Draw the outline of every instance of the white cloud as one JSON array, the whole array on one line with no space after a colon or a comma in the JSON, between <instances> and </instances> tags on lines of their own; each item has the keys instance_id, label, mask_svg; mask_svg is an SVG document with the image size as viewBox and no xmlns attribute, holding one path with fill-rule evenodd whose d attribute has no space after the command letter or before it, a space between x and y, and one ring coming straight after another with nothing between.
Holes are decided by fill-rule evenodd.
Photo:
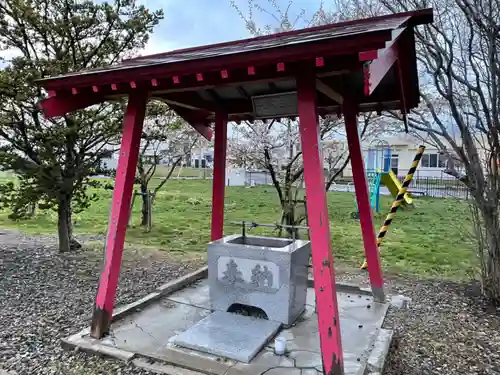
<instances>
[{"instance_id":1,"label":"white cloud","mask_svg":"<svg viewBox=\"0 0 500 375\"><path fill-rule=\"evenodd\" d=\"M149 55L156 54L181 48L183 47L179 45L173 40L162 40L158 35L153 35L148 42L145 48L140 54L143 55Z\"/></svg>"},{"instance_id":2,"label":"white cloud","mask_svg":"<svg viewBox=\"0 0 500 375\"><path fill-rule=\"evenodd\" d=\"M11 48L10 49L2 50L0 52L0 58L8 61L15 57L21 56L21 52L17 49Z\"/></svg>"},{"instance_id":3,"label":"white cloud","mask_svg":"<svg viewBox=\"0 0 500 375\"><path fill-rule=\"evenodd\" d=\"M1 50L0 53L0 68L4 68L9 65L10 60L11 60L15 57L21 56L21 52L17 49L9 49L5 50Z\"/></svg>"}]
</instances>

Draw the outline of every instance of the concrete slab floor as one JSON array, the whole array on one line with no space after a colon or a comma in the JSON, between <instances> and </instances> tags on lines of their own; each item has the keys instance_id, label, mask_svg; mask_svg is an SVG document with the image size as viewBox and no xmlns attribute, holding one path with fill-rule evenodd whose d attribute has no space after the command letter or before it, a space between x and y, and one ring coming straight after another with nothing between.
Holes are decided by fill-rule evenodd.
<instances>
[{"instance_id":1,"label":"concrete slab floor","mask_svg":"<svg viewBox=\"0 0 500 375\"><path fill-rule=\"evenodd\" d=\"M286 375L313 375L322 373L322 367L314 292L312 288L308 289L306 312L289 329L283 329L277 334L287 339L287 353L283 356L274 355L274 340L270 341L249 364L175 346L173 342L177 336L210 314L210 306L207 279L203 280L175 292L124 318L113 323L111 336L100 340L91 339L86 330L65 340L65 344L85 350L101 353L127 359L133 358L136 365L153 366L158 373L164 362L163 371L167 374L188 374L189 372L216 375ZM381 371L392 335L390 331L381 329L389 304L375 303L372 297L365 294L344 293L340 292L338 296L345 371L345 375L361 375L372 372ZM137 360L144 357L148 360Z\"/></svg>"}]
</instances>

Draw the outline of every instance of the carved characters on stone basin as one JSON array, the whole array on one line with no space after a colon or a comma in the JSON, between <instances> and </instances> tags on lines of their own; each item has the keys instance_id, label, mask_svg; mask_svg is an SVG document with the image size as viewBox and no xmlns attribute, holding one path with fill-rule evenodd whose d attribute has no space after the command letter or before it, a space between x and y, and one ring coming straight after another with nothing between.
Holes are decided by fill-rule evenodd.
<instances>
[{"instance_id":1,"label":"carved characters on stone basin","mask_svg":"<svg viewBox=\"0 0 500 375\"><path fill-rule=\"evenodd\" d=\"M251 259L227 257L221 256L218 260L218 280L222 283L237 288L241 288L247 290L254 290L269 293L274 293L279 290L280 286L279 279L279 268L274 262L255 260Z\"/></svg>"},{"instance_id":2,"label":"carved characters on stone basin","mask_svg":"<svg viewBox=\"0 0 500 375\"><path fill-rule=\"evenodd\" d=\"M230 259L228 263L226 265L226 269L223 273L222 281L223 281L230 284L236 284L243 283L246 281L241 277L243 272L239 271L238 266L234 259Z\"/></svg>"},{"instance_id":3,"label":"carved characters on stone basin","mask_svg":"<svg viewBox=\"0 0 500 375\"><path fill-rule=\"evenodd\" d=\"M272 287L273 283L273 276L272 272L270 272L267 266L263 266L263 269L261 269L261 265L257 264L252 270L251 283L256 286L259 287L265 286L266 287Z\"/></svg>"}]
</instances>

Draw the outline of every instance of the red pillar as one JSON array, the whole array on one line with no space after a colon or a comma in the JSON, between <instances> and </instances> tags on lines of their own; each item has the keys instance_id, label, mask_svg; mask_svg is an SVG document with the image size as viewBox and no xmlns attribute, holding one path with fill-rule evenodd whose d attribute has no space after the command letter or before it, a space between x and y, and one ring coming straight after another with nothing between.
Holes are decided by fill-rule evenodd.
<instances>
[{"instance_id":1,"label":"red pillar","mask_svg":"<svg viewBox=\"0 0 500 375\"><path fill-rule=\"evenodd\" d=\"M223 238L224 214L225 184L226 172L227 129L227 114L223 112L217 112L215 122L214 158L213 180L212 209L211 236L212 241Z\"/></svg>"},{"instance_id":2,"label":"red pillar","mask_svg":"<svg viewBox=\"0 0 500 375\"><path fill-rule=\"evenodd\" d=\"M370 203L368 186L365 171L358 130L357 113L357 109L354 103L344 102L343 109L345 119L346 131L348 143L357 203L365 251L365 255L369 266L368 269L372 292L375 300L379 302L384 302L383 279L380 260L376 241L376 237L372 217L372 211Z\"/></svg>"},{"instance_id":3,"label":"red pillar","mask_svg":"<svg viewBox=\"0 0 500 375\"><path fill-rule=\"evenodd\" d=\"M298 102L301 142L302 146L307 203L308 224L310 229L314 282L318 315L318 322L324 374L339 375L344 374L343 355L341 340L341 333L336 290L334 264L333 260L330 229L322 159L320 157L320 148L319 128L317 112L315 78L313 71L305 70L297 79Z\"/></svg>"},{"instance_id":4,"label":"red pillar","mask_svg":"<svg viewBox=\"0 0 500 375\"><path fill-rule=\"evenodd\" d=\"M109 332L118 281L127 225L129 217L133 187L137 164L146 105L148 99L147 93L138 92L130 95L123 122L122 139L113 195L110 219L108 225L105 262L99 281L98 291L91 326L91 337L100 338Z\"/></svg>"}]
</instances>

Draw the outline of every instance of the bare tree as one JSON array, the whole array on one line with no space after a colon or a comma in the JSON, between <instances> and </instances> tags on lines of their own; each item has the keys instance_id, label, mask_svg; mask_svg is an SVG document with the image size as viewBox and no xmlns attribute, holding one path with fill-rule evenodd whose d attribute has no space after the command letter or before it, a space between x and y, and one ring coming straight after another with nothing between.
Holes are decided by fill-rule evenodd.
<instances>
[{"instance_id":1,"label":"bare tree","mask_svg":"<svg viewBox=\"0 0 500 375\"><path fill-rule=\"evenodd\" d=\"M269 173L272 183L276 190L282 211L280 223L289 226L298 226L307 219L305 210L299 207L304 198L302 189L303 181L303 168L298 122L290 119L285 119L268 123L258 121L251 123L247 122L235 127L233 134L229 141L228 160L231 164L248 169L263 170ZM327 118L320 121L320 136L323 145L322 149L324 164L328 166L325 172L325 189L329 189L335 179L341 175L349 160L346 149L337 149L332 153L331 144L339 142L333 140L343 126L342 120L335 118ZM290 236L299 237L298 230L289 227L286 232Z\"/></svg>"},{"instance_id":2,"label":"bare tree","mask_svg":"<svg viewBox=\"0 0 500 375\"><path fill-rule=\"evenodd\" d=\"M424 104L409 117L409 125L416 129L427 133L443 154L448 156L447 172L464 183L467 187L473 200L472 212L475 231L478 241L478 252L481 268L483 292L496 304L500 304L500 180L499 171L500 149L500 54L500 0L448 0L444 2L416 0L380 0L387 10L394 12L433 6L436 13L434 24L416 30L417 52L422 84L420 94ZM463 167L463 172L458 170L458 166Z\"/></svg>"},{"instance_id":3,"label":"bare tree","mask_svg":"<svg viewBox=\"0 0 500 375\"><path fill-rule=\"evenodd\" d=\"M300 144L298 137L298 124L294 121L288 121L285 131L272 131L272 124L268 126L262 123L248 124L246 128L241 128L238 141L245 140L244 142L233 142L233 163L245 167L258 166L269 171L281 203L282 213L281 222L287 225L298 225L306 219L306 213L304 209L299 216L297 206L299 190L303 176L303 165L300 151L285 140L293 139L296 144ZM248 31L255 36L291 30L298 28L334 22L343 19L344 13L326 12L321 1L319 10L308 20L305 10L301 9L293 16L293 1L289 1L286 7L280 6L276 0L249 0L247 11L242 10L234 1L230 2L240 17L244 21ZM328 140L332 138L345 137L343 122L338 118L329 116L320 120L320 136L325 146L323 150L324 161L328 165L325 181L325 188L327 192L336 179L341 176L350 161L350 156L346 149L329 154ZM370 134L374 135L382 129L388 129L387 122L376 118L373 113L361 114L361 139ZM271 23L259 27L254 19L254 11L267 15ZM350 14L355 10L359 8L361 3L357 0L358 6L352 6L349 10ZM288 155L285 159L282 154L284 147ZM289 235L298 235L293 230L289 230ZM280 180L277 171L282 171ZM289 129L292 123L293 129Z\"/></svg>"},{"instance_id":4,"label":"bare tree","mask_svg":"<svg viewBox=\"0 0 500 375\"><path fill-rule=\"evenodd\" d=\"M297 122L290 120L285 120L281 122L273 121L269 123L258 121L253 123L247 122L235 127L232 136L229 140L228 161L233 165L255 170L265 170L270 174L272 183L276 190L282 211L281 224L292 226L300 224L305 218L301 215L297 216L296 209L296 203L299 197L299 186L302 179L303 169L299 144L299 136ZM292 228L287 228L288 235L298 238L298 232Z\"/></svg>"},{"instance_id":5,"label":"bare tree","mask_svg":"<svg viewBox=\"0 0 500 375\"><path fill-rule=\"evenodd\" d=\"M247 29L253 36L257 36L280 32L287 31L303 27L304 18L305 14L305 10L301 10L294 17L291 13L293 1L289 1L286 7L280 6L276 0L248 0L247 9L244 10L239 7L234 0L230 0L230 4L236 11L240 17L245 23ZM255 22L254 17L255 11L268 16L270 22L260 26Z\"/></svg>"},{"instance_id":6,"label":"bare tree","mask_svg":"<svg viewBox=\"0 0 500 375\"><path fill-rule=\"evenodd\" d=\"M415 29L421 87L420 92L422 105L411 113L408 119L411 128L425 137L427 141L435 144L448 159L446 172L464 183L471 194L474 226L478 242L478 256L480 260L483 291L494 303L500 304L500 182L499 171L500 149L500 55L500 0L358 0L352 1L334 0L334 11L326 11L321 1L318 11L314 13L308 24L322 24L342 20L376 15L389 12L409 11L433 6L435 13L435 23ZM256 1L250 1L252 8L272 14L280 20L278 29L292 29L298 22L283 22L290 20L291 4L284 10L276 10L276 2L272 0L262 0L255 6ZM248 16L243 17L249 30L263 32L255 26L251 11ZM298 14L305 21L305 11ZM393 117L399 118L399 114L391 113Z\"/></svg>"},{"instance_id":7,"label":"bare tree","mask_svg":"<svg viewBox=\"0 0 500 375\"><path fill-rule=\"evenodd\" d=\"M143 130L136 177L136 182L139 186L139 191L134 192L133 206L136 196L140 196L142 201L141 218L141 225L146 227L148 231L152 228L152 207L158 192L162 189L172 175L174 171L181 163L186 154L190 153L193 147L202 141L198 133L181 119L164 103L153 101L148 104L147 113ZM149 185L160 164L168 166L168 171L159 184L151 191Z\"/></svg>"}]
</instances>

